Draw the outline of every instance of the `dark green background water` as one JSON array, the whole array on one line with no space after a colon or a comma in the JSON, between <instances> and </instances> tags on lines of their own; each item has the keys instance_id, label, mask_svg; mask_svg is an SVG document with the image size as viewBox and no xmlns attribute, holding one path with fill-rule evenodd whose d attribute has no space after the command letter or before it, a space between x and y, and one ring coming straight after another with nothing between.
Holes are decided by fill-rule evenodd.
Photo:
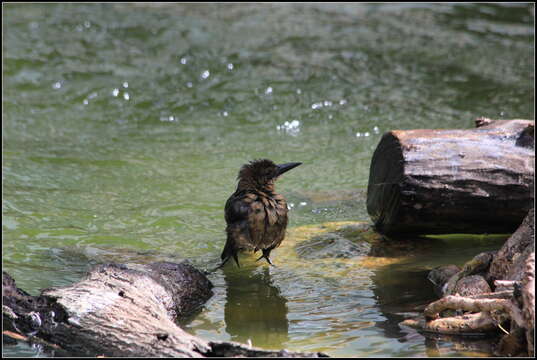
<instances>
[{"instance_id":1,"label":"dark green background water","mask_svg":"<svg viewBox=\"0 0 537 360\"><path fill-rule=\"evenodd\" d=\"M368 220L364 201L371 155L383 132L393 129L428 128L471 128L475 117L534 119L534 6L525 4L220 4L3 4L2 181L3 269L13 275L20 287L36 295L42 288L69 284L79 279L91 264L104 261L135 262L188 259L201 268L216 261L224 242L223 203L234 190L237 171L248 160L264 156L278 162L300 161L305 164L281 178L278 188L291 203L290 226L345 220ZM284 263L273 269L253 264L240 271L212 275L216 293L204 310L185 325L190 332L212 339L252 340L254 346L325 351L331 355L356 356L431 356L431 344L419 335L409 336L396 327L404 304L429 300L423 289L424 270L443 263L462 263L483 248L500 246L479 241L468 251L464 242L452 244L441 254L432 253L405 265L351 272L342 277L325 277L319 268L288 269ZM39 350L20 346L3 348L4 356L40 354ZM445 355L461 355L449 342L438 343ZM246 312L244 303L263 312ZM392 309L384 303L393 299Z\"/></svg>"}]
</instances>

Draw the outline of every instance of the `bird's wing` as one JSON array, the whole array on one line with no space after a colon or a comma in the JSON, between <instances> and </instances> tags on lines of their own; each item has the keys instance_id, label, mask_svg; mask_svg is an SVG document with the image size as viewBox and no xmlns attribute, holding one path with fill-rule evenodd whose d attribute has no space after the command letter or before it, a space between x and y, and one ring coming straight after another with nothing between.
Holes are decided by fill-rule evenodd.
<instances>
[{"instance_id":1,"label":"bird's wing","mask_svg":"<svg viewBox=\"0 0 537 360\"><path fill-rule=\"evenodd\" d=\"M247 221L249 212L249 203L243 201L244 196L236 195L232 195L227 201L225 205L225 219L227 224L230 225L239 222L243 221Z\"/></svg>"},{"instance_id":2,"label":"bird's wing","mask_svg":"<svg viewBox=\"0 0 537 360\"><path fill-rule=\"evenodd\" d=\"M236 249L248 249L253 248L254 244L251 235L251 230L249 225L250 221L251 205L252 198L247 194L238 193L231 196L226 203L225 208L225 218L227 225L227 230L228 238L225 246Z\"/></svg>"}]
</instances>

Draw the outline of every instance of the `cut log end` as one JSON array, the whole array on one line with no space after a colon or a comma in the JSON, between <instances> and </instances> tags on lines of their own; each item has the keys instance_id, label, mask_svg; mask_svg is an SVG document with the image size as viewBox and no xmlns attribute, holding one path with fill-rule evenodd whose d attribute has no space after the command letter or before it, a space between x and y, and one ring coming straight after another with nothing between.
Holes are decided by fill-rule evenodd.
<instances>
[{"instance_id":1,"label":"cut log end","mask_svg":"<svg viewBox=\"0 0 537 360\"><path fill-rule=\"evenodd\" d=\"M396 224L399 215L400 201L400 185L403 179L404 171L403 165L404 161L400 142L393 132L388 132L383 137L373 155L367 192L367 210L371 217L378 231L382 233L390 233L394 224Z\"/></svg>"}]
</instances>

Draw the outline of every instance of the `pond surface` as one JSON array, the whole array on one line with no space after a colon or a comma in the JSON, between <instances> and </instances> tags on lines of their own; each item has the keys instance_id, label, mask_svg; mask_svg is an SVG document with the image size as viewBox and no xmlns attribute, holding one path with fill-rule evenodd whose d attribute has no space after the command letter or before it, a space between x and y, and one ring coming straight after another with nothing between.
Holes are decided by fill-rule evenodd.
<instances>
[{"instance_id":1,"label":"pond surface","mask_svg":"<svg viewBox=\"0 0 537 360\"><path fill-rule=\"evenodd\" d=\"M201 269L216 264L225 240L223 205L235 188L239 166L255 158L269 158L277 162L304 162L277 182L279 191L286 196L291 207L289 228L332 221L370 221L364 206L370 159L382 133L394 129L429 128L471 128L476 117L534 119L534 4L221 4L8 4L3 6L2 268L15 278L19 287L35 295L44 287L67 285L81 278L92 264L106 261L141 262L188 259ZM333 356L436 356L489 355L485 349L467 353L448 340L432 340L400 328L396 324L435 296L424 278L431 267L451 263L461 264L482 250L499 248L501 241L476 238L445 241L441 253L428 250L387 266L363 267L348 261L285 261L286 247L274 252L275 269L244 256L244 268L229 267L210 276L216 292L204 309L183 324L189 332L211 339L251 340L254 346L325 352ZM2 349L5 356L46 356L37 349L20 344Z\"/></svg>"}]
</instances>

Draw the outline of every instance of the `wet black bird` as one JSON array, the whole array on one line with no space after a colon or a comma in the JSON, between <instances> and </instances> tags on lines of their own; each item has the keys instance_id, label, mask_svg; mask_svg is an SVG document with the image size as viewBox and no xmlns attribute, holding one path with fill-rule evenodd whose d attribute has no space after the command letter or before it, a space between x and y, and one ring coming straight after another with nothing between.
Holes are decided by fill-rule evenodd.
<instances>
[{"instance_id":1,"label":"wet black bird","mask_svg":"<svg viewBox=\"0 0 537 360\"><path fill-rule=\"evenodd\" d=\"M237 189L226 202L225 209L227 240L221 256L223 266L232 256L239 267L237 253L242 250L262 251L262 255L258 260L264 258L272 265L269 257L272 250L280 245L284 238L288 220L287 214L288 210L286 201L282 195L275 193L274 183L280 175L298 166L300 162L287 163L278 165L267 159L253 161L242 166L237 177L238 181Z\"/></svg>"}]
</instances>

